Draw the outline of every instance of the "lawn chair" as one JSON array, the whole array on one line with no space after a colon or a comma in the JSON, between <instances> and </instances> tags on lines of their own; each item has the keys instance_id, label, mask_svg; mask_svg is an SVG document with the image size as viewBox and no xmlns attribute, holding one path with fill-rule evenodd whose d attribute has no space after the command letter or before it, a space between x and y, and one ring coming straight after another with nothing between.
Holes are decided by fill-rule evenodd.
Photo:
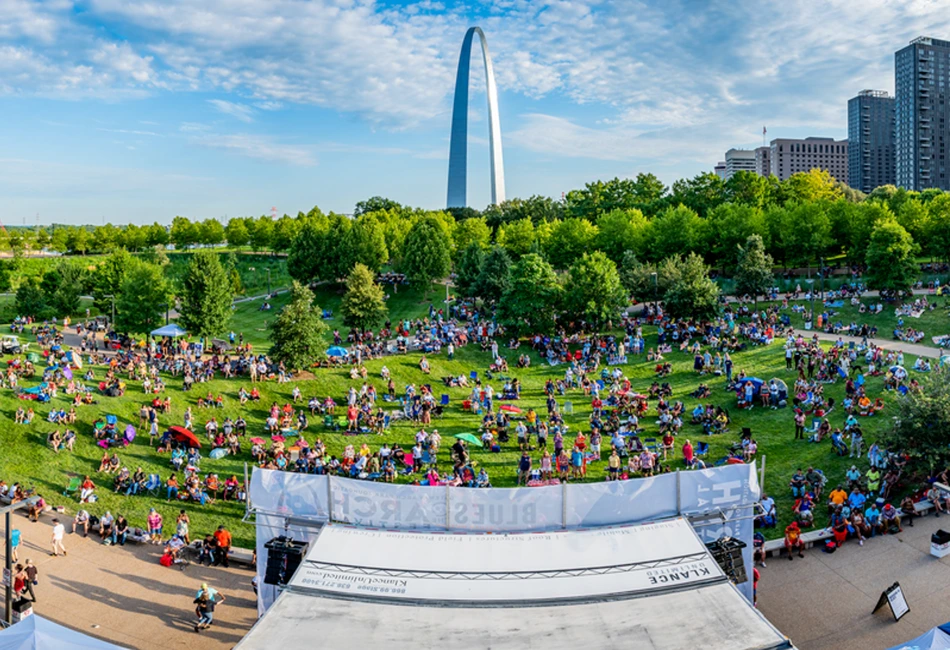
<instances>
[{"instance_id":1,"label":"lawn chair","mask_svg":"<svg viewBox=\"0 0 950 650\"><path fill-rule=\"evenodd\" d=\"M70 478L69 482L64 491L62 495L70 496L78 493L82 480L80 477L74 477Z\"/></svg>"},{"instance_id":2,"label":"lawn chair","mask_svg":"<svg viewBox=\"0 0 950 650\"><path fill-rule=\"evenodd\" d=\"M154 473L149 475L147 482L143 487L151 496L158 496L162 487L162 483L159 474Z\"/></svg>"},{"instance_id":3,"label":"lawn chair","mask_svg":"<svg viewBox=\"0 0 950 650\"><path fill-rule=\"evenodd\" d=\"M652 437L643 439L644 447L649 451L653 453L659 453L660 449L656 438Z\"/></svg>"},{"instance_id":4,"label":"lawn chair","mask_svg":"<svg viewBox=\"0 0 950 650\"><path fill-rule=\"evenodd\" d=\"M707 457L709 450L709 444L700 440L693 454L697 457Z\"/></svg>"},{"instance_id":5,"label":"lawn chair","mask_svg":"<svg viewBox=\"0 0 950 650\"><path fill-rule=\"evenodd\" d=\"M450 402L450 396L447 394L442 394L440 400L440 405L444 407L448 406Z\"/></svg>"},{"instance_id":6,"label":"lawn chair","mask_svg":"<svg viewBox=\"0 0 950 650\"><path fill-rule=\"evenodd\" d=\"M423 454L422 460L425 467L429 467L437 463L437 459L435 455L426 450Z\"/></svg>"},{"instance_id":7,"label":"lawn chair","mask_svg":"<svg viewBox=\"0 0 950 650\"><path fill-rule=\"evenodd\" d=\"M383 430L385 431L389 431L390 429L391 423L391 419L392 419L390 414L385 414L384 417L383 426Z\"/></svg>"},{"instance_id":8,"label":"lawn chair","mask_svg":"<svg viewBox=\"0 0 950 650\"><path fill-rule=\"evenodd\" d=\"M470 372L470 379L474 381L477 381L478 377L478 372L474 370Z\"/></svg>"},{"instance_id":9,"label":"lawn chair","mask_svg":"<svg viewBox=\"0 0 950 650\"><path fill-rule=\"evenodd\" d=\"M572 414L574 413L574 409L573 404L571 401L565 401L563 409L564 414Z\"/></svg>"}]
</instances>

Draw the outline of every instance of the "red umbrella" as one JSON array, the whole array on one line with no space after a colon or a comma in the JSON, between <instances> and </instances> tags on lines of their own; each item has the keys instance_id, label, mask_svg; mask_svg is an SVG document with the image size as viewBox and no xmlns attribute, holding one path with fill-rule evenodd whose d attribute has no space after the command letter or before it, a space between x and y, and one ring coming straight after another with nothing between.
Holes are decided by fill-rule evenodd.
<instances>
[{"instance_id":1,"label":"red umbrella","mask_svg":"<svg viewBox=\"0 0 950 650\"><path fill-rule=\"evenodd\" d=\"M271 436L271 440L276 443L280 442L284 442L285 440L284 436L280 435L273 435L275 436Z\"/></svg>"},{"instance_id":2,"label":"red umbrella","mask_svg":"<svg viewBox=\"0 0 950 650\"><path fill-rule=\"evenodd\" d=\"M249 440L253 444L264 444L265 441L262 438L258 437L254 437Z\"/></svg>"},{"instance_id":3,"label":"red umbrella","mask_svg":"<svg viewBox=\"0 0 950 650\"><path fill-rule=\"evenodd\" d=\"M513 405L505 404L500 407L500 410L509 412L514 413L521 413L521 409Z\"/></svg>"},{"instance_id":4,"label":"red umbrella","mask_svg":"<svg viewBox=\"0 0 950 650\"><path fill-rule=\"evenodd\" d=\"M174 440L187 444L192 447L196 448L200 448L201 444L193 432L181 426L171 426L169 429Z\"/></svg>"}]
</instances>

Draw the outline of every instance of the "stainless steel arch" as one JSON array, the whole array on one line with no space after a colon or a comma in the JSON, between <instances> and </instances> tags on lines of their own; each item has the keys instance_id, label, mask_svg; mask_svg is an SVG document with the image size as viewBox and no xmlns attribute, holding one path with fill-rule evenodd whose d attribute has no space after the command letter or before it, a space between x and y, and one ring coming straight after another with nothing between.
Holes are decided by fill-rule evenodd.
<instances>
[{"instance_id":1,"label":"stainless steel arch","mask_svg":"<svg viewBox=\"0 0 950 650\"><path fill-rule=\"evenodd\" d=\"M489 121L489 137L491 164L491 191L492 203L497 205L505 200L504 174L497 93L492 64L485 35L480 27L472 27L466 33L462 45L458 68L453 106L449 160L447 202L448 207L465 207L467 203L467 147L469 79L472 42L476 33L479 37L485 70Z\"/></svg>"}]
</instances>

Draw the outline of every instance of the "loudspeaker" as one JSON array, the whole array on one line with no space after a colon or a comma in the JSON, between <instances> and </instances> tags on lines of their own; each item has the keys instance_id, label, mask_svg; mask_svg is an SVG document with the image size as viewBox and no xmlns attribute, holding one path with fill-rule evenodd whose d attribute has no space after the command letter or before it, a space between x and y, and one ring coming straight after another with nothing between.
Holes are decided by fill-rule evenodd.
<instances>
[{"instance_id":1,"label":"loudspeaker","mask_svg":"<svg viewBox=\"0 0 950 650\"><path fill-rule=\"evenodd\" d=\"M706 545L713 557L726 575L734 584L742 584L748 579L741 550L747 547L745 543L737 539L729 537L723 537Z\"/></svg>"},{"instance_id":2,"label":"loudspeaker","mask_svg":"<svg viewBox=\"0 0 950 650\"><path fill-rule=\"evenodd\" d=\"M265 584L274 585L286 585L290 580L304 558L308 546L307 542L298 542L280 535L265 543L265 547L268 551L264 580Z\"/></svg>"}]
</instances>

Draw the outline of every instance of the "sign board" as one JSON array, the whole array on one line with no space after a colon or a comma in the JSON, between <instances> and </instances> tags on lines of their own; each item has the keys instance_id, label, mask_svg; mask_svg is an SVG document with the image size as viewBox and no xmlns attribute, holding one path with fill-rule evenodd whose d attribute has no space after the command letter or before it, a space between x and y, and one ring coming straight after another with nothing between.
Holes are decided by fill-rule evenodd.
<instances>
[{"instance_id":1,"label":"sign board","mask_svg":"<svg viewBox=\"0 0 950 650\"><path fill-rule=\"evenodd\" d=\"M895 582L894 584L883 592L873 611L876 612L886 604L888 605L896 622L904 615L909 612L909 607L903 594L899 583Z\"/></svg>"}]
</instances>

